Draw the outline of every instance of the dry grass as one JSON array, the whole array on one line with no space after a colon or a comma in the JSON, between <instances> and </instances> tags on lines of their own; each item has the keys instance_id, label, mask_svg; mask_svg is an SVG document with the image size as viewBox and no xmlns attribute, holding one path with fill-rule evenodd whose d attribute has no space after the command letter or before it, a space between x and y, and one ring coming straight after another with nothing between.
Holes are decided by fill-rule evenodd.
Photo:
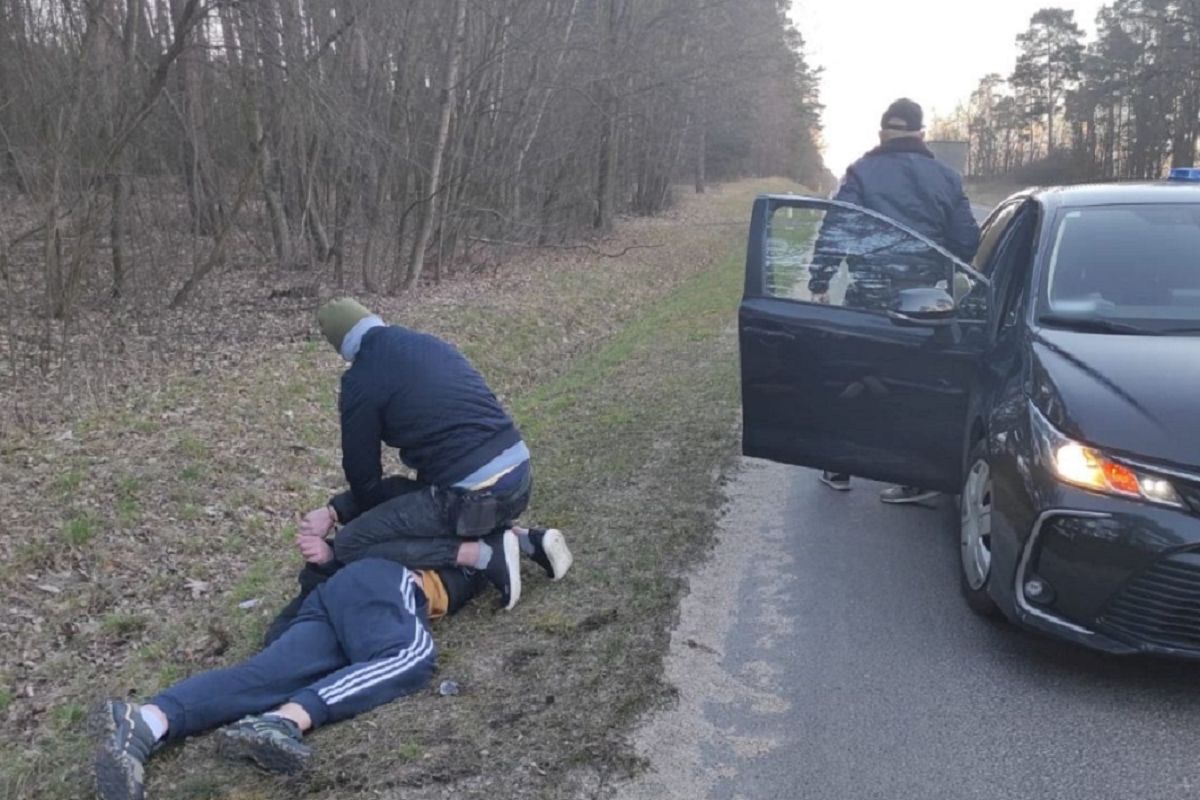
<instances>
[{"instance_id":1,"label":"dry grass","mask_svg":"<svg viewBox=\"0 0 1200 800\"><path fill-rule=\"evenodd\" d=\"M493 278L460 281L397 300L370 298L387 318L452 338L469 354L513 409L534 451L539 487L530 517L566 528L578 560L570 579L558 586L530 576L526 600L511 614L494 616L485 600L437 628L442 654L439 677L458 679L466 691L456 699L423 694L315 735L320 764L304 781L279 781L214 764L204 737L164 753L150 769L150 790L158 798L573 796L593 793L634 766L622 734L635 715L667 693L658 678L681 567L706 548L717 475L735 443L736 351L730 329L741 279L740 250L753 184L738 184L689 201L670 217L626 222L605 248L616 252L629 244L658 245L609 260L582 252L539 254ZM0 797L81 797L89 749L80 721L87 705L102 694L145 696L191 672L221 665L253 652L270 613L288 597L298 564L289 546L296 513L322 501L340 483L333 395L339 365L334 353L312 339L310 300L279 309L249 295L235 311L259 316L227 326L230 310L157 321L158 337L176 321L187 344L161 341L160 353L214 342L193 360L156 359L132 336L123 373L139 379L95 394L60 392L7 431L0 449L0 484L8 534L0 542L3 650L0 655ZM33 409L28 387L4 386L6 401ZM250 611L237 603L262 598Z\"/></svg>"}]
</instances>

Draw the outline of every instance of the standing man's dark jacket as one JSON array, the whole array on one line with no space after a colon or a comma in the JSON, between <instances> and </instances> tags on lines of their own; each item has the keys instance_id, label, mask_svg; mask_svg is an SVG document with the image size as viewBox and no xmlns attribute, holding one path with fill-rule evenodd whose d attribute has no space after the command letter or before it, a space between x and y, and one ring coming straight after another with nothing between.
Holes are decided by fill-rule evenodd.
<instances>
[{"instance_id":1,"label":"standing man's dark jacket","mask_svg":"<svg viewBox=\"0 0 1200 800\"><path fill-rule=\"evenodd\" d=\"M870 151L849 168L834 199L867 208L903 224L935 242L963 261L970 262L978 248L980 232L958 173L938 160L919 138L903 137L894 139ZM814 294L826 293L836 264L817 263L809 287ZM823 228L828 229L836 216L832 211ZM827 251L818 243L818 253Z\"/></svg>"},{"instance_id":2,"label":"standing man's dark jacket","mask_svg":"<svg viewBox=\"0 0 1200 800\"><path fill-rule=\"evenodd\" d=\"M451 487L521 441L520 432L478 372L455 347L433 336L397 326L378 326L366 331L353 363L342 375L340 401L343 466L351 490L334 498L332 503L343 523L391 498L384 483L381 456L382 443L400 450L405 464L416 470L422 483L442 488Z\"/></svg>"}]
</instances>

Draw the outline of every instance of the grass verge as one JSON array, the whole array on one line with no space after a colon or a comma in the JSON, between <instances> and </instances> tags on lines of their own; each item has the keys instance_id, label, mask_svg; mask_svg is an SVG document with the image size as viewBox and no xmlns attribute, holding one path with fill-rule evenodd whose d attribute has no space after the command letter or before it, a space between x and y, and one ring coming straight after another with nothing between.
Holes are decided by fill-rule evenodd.
<instances>
[{"instance_id":1,"label":"grass verge","mask_svg":"<svg viewBox=\"0 0 1200 800\"><path fill-rule=\"evenodd\" d=\"M487 597L437 628L442 660L431 690L314 735L319 763L304 779L279 780L214 763L210 740L203 736L162 753L149 769L150 794L171 798L498 797L571 797L594 792L637 767L623 736L639 713L669 695L659 676L684 567L708 548L719 468L734 451L737 393L735 340L731 330L741 278L743 224L756 186L741 184L711 199L700 222L662 221L665 245L688 245L629 262L585 263L546 273L525 292L498 291L409 310L402 321L454 337L505 396L535 453L536 498L528 518L566 529L577 565L561 585L528 573L525 598L514 612L496 615ZM143 697L189 673L228 663L253 651L270 613L288 597L296 564L289 548L292 513L319 502L339 483L333 398L335 361L321 349L304 342L277 346L270 358L215 376L177 376L84 421L51 441L14 443L0 475L29 496L53 495L53 507L23 535L1 543L0 591L11 614L0 630L19 644L0 657L0 797L84 797L89 748L78 720L85 705L105 693ZM458 680L464 693L444 699L433 690L442 679Z\"/></svg>"}]
</instances>

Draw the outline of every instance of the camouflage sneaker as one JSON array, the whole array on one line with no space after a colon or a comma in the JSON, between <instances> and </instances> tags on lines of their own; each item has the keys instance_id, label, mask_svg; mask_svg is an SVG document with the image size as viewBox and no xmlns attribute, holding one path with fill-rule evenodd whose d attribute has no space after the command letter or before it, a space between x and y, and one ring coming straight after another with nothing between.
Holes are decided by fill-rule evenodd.
<instances>
[{"instance_id":1,"label":"camouflage sneaker","mask_svg":"<svg viewBox=\"0 0 1200 800\"><path fill-rule=\"evenodd\" d=\"M96 711L93 720L102 738L94 757L95 782L97 795L102 800L141 800L144 796L144 765L158 743L150 728L143 719L136 705L116 700L105 701Z\"/></svg>"},{"instance_id":2,"label":"camouflage sneaker","mask_svg":"<svg viewBox=\"0 0 1200 800\"><path fill-rule=\"evenodd\" d=\"M220 730L218 736L218 751L223 757L234 760L248 760L263 770L274 773L288 774L302 771L312 759L312 749L303 744L301 731L295 723L281 716L248 716L239 721Z\"/></svg>"}]
</instances>

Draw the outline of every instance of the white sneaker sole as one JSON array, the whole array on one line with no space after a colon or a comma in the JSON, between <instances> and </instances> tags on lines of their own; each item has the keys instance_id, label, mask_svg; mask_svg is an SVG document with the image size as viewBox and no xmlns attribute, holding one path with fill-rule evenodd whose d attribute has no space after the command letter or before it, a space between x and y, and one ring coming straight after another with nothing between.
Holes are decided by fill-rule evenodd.
<instances>
[{"instance_id":1,"label":"white sneaker sole","mask_svg":"<svg viewBox=\"0 0 1200 800\"><path fill-rule=\"evenodd\" d=\"M556 529L550 529L545 532L542 541L542 546L553 572L552 581L559 581L566 575L573 563L573 555L569 549L562 533Z\"/></svg>"},{"instance_id":2,"label":"white sneaker sole","mask_svg":"<svg viewBox=\"0 0 1200 800\"><path fill-rule=\"evenodd\" d=\"M503 534L503 554L509 578L509 600L503 610L511 610L521 598L521 585L520 564L521 552L517 536L513 531L509 530Z\"/></svg>"}]
</instances>

